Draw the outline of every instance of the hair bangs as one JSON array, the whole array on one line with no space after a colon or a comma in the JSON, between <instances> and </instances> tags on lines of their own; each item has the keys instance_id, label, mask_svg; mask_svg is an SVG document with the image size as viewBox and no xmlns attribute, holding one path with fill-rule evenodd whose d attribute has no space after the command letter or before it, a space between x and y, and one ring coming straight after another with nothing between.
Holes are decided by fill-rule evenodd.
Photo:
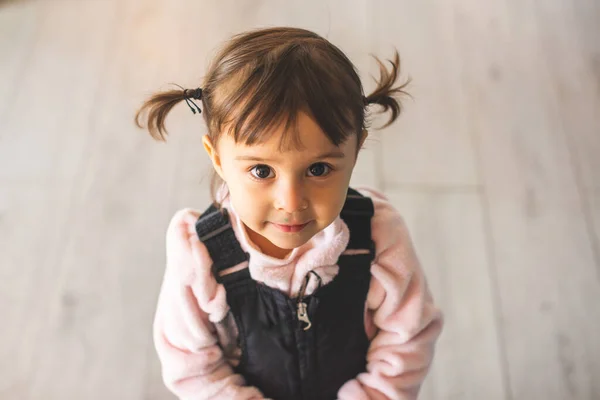
<instances>
[{"instance_id":1,"label":"hair bangs","mask_svg":"<svg viewBox=\"0 0 600 400\"><path fill-rule=\"evenodd\" d=\"M235 141L250 145L264 143L276 133L280 134L280 148L283 150L293 148L302 149L302 134L297 127L297 116L299 112L306 112L317 123L332 143L337 146L362 128L362 104L353 101L357 96L339 76L344 76L319 65L319 57L315 57L301 45L292 45L285 49L273 59L255 63L239 71L238 76L232 77L222 101L215 113L218 117L214 128L219 132L225 131L233 137ZM357 109L361 118L356 118Z\"/></svg>"}]
</instances>

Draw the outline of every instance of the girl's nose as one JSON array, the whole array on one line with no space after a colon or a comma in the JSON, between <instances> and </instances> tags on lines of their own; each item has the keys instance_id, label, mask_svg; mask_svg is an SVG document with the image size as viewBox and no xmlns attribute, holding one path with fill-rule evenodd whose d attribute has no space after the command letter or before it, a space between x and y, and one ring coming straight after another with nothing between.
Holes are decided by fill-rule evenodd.
<instances>
[{"instance_id":1,"label":"girl's nose","mask_svg":"<svg viewBox=\"0 0 600 400\"><path fill-rule=\"evenodd\" d=\"M300 183L288 182L281 185L277 188L275 208L290 214L296 212L305 210L308 206L308 202L301 184Z\"/></svg>"}]
</instances>

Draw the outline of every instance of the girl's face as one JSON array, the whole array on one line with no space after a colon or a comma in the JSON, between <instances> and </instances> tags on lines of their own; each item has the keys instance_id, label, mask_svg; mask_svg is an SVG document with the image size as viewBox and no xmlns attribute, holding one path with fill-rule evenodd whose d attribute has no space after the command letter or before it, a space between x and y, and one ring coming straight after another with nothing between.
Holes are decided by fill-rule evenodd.
<instances>
[{"instance_id":1,"label":"girl's face","mask_svg":"<svg viewBox=\"0 0 600 400\"><path fill-rule=\"evenodd\" d=\"M204 145L217 172L227 184L234 209L245 226L250 239L267 255L283 259L291 249L301 246L334 221L340 213L344 203L352 172L356 161L357 149L366 137L366 131L359 144L355 134L339 146L332 144L310 115L300 112L297 119L301 142L300 150L293 149L283 152L279 149L281 132L275 132L267 142L250 146L240 143L236 144L233 138L226 134L221 136L215 149L208 136L204 136Z\"/></svg>"}]
</instances>

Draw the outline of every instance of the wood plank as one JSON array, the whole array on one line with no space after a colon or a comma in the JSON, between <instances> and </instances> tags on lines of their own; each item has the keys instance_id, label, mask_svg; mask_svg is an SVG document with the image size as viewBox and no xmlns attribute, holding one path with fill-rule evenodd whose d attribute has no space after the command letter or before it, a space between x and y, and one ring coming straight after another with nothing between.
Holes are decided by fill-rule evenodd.
<instances>
[{"instance_id":1,"label":"wood plank","mask_svg":"<svg viewBox=\"0 0 600 400\"><path fill-rule=\"evenodd\" d=\"M77 163L82 152L89 112L92 108L102 58L112 3L108 2L85 6L70 3L67 10L58 3L29 2L3 5L3 7L24 7L23 13L13 12L8 26L22 26L21 30L14 36L14 51L6 50L15 57L4 70L19 88L2 123L2 141L0 147L0 197L4 205L0 231L2 239L0 270L4 278L2 291L6 306L0 311L4 322L0 350L2 360L14 360L9 364L1 364L0 398L27 398L29 389L33 383L38 347L44 345L46 306L51 301L62 267L60 259L66 244L70 208L73 204L74 178L77 174ZM67 27L78 18L83 28L92 31L74 35ZM32 31L31 23L36 24L34 37ZM27 64L21 65L24 56Z\"/></svg>"},{"instance_id":2,"label":"wood plank","mask_svg":"<svg viewBox=\"0 0 600 400\"><path fill-rule=\"evenodd\" d=\"M503 385L502 352L497 331L493 278L490 274L490 255L487 251L487 238L480 192L472 191L458 190L412 191L387 190L386 194L405 219L435 299L445 314L445 327L439 342L432 370L426 380L420 399L506 399L506 394Z\"/></svg>"},{"instance_id":3,"label":"wood plank","mask_svg":"<svg viewBox=\"0 0 600 400\"><path fill-rule=\"evenodd\" d=\"M600 256L599 227L593 223L597 206L594 192L600 187L600 112L600 46L597 41L590 41L589 37L600 37L600 26L596 23L600 17L600 7L589 2L570 3L559 1L536 3L536 12L540 26L544 27L539 36L541 54L552 77L552 86L555 102L551 104L552 110L559 118L568 148L575 181L581 194L582 208L596 266L600 277ZM555 57L558 52L562 57Z\"/></svg>"},{"instance_id":4,"label":"wood plank","mask_svg":"<svg viewBox=\"0 0 600 400\"><path fill-rule=\"evenodd\" d=\"M541 52L540 37L559 27L540 24L536 17L536 10L530 2L510 3L490 3L481 8L477 2L464 2L456 11L456 34L464 60L463 84L468 88L468 103L473 116L469 128L476 136L491 228L492 248L501 303L502 328L509 370L510 398L591 399L600 397L600 385L596 377L600 375L600 343L597 339L597 332L600 327L600 309L591 306L600 300L600 285L582 209L582 203L561 122L555 108L554 76Z\"/></svg>"},{"instance_id":5,"label":"wood plank","mask_svg":"<svg viewBox=\"0 0 600 400\"><path fill-rule=\"evenodd\" d=\"M2 54L0 61L0 98L0 140L4 136L2 127L19 89L19 84L22 76L29 66L28 58L31 53L36 37L36 27L40 24L43 17L39 12L40 6L38 2L2 2L0 6L0 54Z\"/></svg>"},{"instance_id":6,"label":"wood plank","mask_svg":"<svg viewBox=\"0 0 600 400\"><path fill-rule=\"evenodd\" d=\"M60 267L59 262L64 247L65 225L68 216L71 199L71 185L15 184L0 183L0 317L2 324L0 331L0 375L0 399L25 399L31 382L31 371L35 366L35 349L39 335L45 330L39 320L46 314L45 304L49 299L48 292L53 289L54 275Z\"/></svg>"},{"instance_id":7,"label":"wood plank","mask_svg":"<svg viewBox=\"0 0 600 400\"><path fill-rule=\"evenodd\" d=\"M79 154L83 161L79 166L80 177L69 217L69 232L62 238L65 248L47 303L35 343L35 367L29 388L29 397L54 399L75 398L98 399L117 398L142 399L147 361L147 349L151 340L151 323L159 284L164 268L164 246L158 247L156 243L164 243L164 232L169 216L165 214L170 178L173 173L166 148L156 144L132 125L133 111L139 103L138 93L160 79L161 69L171 72L174 66L169 64L170 44L177 41L166 33L178 23L167 7L159 7L158 2L132 3L119 3L118 15L114 14L116 3L96 2L76 4L65 2L53 9L56 22L77 15L78 24L71 25L71 37L76 37L89 29L96 35L107 34L109 68L97 80L103 84L92 117L88 117L87 133L89 140ZM77 118L84 118L84 110L79 110ZM57 368L56 360L61 360L61 367ZM75 64L83 62L76 58Z\"/></svg>"},{"instance_id":8,"label":"wood plank","mask_svg":"<svg viewBox=\"0 0 600 400\"><path fill-rule=\"evenodd\" d=\"M404 78L409 76L413 78L409 91L414 99L404 99L405 113L398 122L383 131L382 147L384 186L388 184L471 185L478 183L473 148L466 128L470 110L466 108L463 88L457 77L460 73L461 62L453 34L452 7L431 2L383 1L370 10L373 47L380 58L390 58L394 47L399 50Z\"/></svg>"},{"instance_id":9,"label":"wood plank","mask_svg":"<svg viewBox=\"0 0 600 400\"><path fill-rule=\"evenodd\" d=\"M600 188L596 188L589 191L587 195L587 202L589 205L591 212L591 235L594 239L593 243L595 246L596 255L600 250ZM600 275L600 264L597 262L596 266Z\"/></svg>"},{"instance_id":10,"label":"wood plank","mask_svg":"<svg viewBox=\"0 0 600 400\"><path fill-rule=\"evenodd\" d=\"M45 16L41 24L32 54L28 61L28 70L19 85L11 111L3 125L3 136L0 148L0 181L13 182L70 181L77 175L79 163L84 156L81 151L89 135L81 134L87 130L88 116L93 112L95 99L101 83L98 79L102 74L108 34L113 18L111 5L115 3L111 0L104 5L94 1L86 5L75 5L67 1L58 1L54 8L45 2L41 11ZM76 13L81 10L84 14L80 16ZM72 21L79 21L75 26Z\"/></svg>"},{"instance_id":11,"label":"wood plank","mask_svg":"<svg viewBox=\"0 0 600 400\"><path fill-rule=\"evenodd\" d=\"M552 104L553 112L559 116L569 151L577 185L582 197L582 206L589 235L591 239L595 263L600 275L600 247L598 236L600 232L593 222L593 215L595 207L594 191L600 187L600 112L600 46L597 41L590 41L588 35L595 37L600 36L600 26L596 23L600 15L600 7L589 2L570 3L558 1L535 4L540 26L546 27L540 34L541 53L552 76L552 86L556 101ZM562 57L556 57L557 52Z\"/></svg>"},{"instance_id":12,"label":"wood plank","mask_svg":"<svg viewBox=\"0 0 600 400\"><path fill-rule=\"evenodd\" d=\"M553 58L548 67L553 68L557 76L555 84L557 90L560 108L565 111L560 113L569 139L574 142L574 154L575 162L580 170L581 178L586 188L600 188L600 115L598 111L600 107L600 43L597 38L600 37L600 4L595 1L583 0L575 2L566 1L543 3L538 5L544 13L543 17L548 25L561 23L566 26L564 36L557 37L556 31L549 29L545 33L544 43L548 60L551 56L550 40L556 40L556 45L563 56L557 59Z\"/></svg>"}]
</instances>

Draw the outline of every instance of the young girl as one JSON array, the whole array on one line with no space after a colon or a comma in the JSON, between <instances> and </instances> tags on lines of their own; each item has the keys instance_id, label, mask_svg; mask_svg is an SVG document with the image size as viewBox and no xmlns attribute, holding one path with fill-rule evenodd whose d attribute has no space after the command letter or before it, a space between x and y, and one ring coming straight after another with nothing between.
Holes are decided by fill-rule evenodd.
<instances>
[{"instance_id":1,"label":"young girl","mask_svg":"<svg viewBox=\"0 0 600 400\"><path fill-rule=\"evenodd\" d=\"M336 47L315 33L295 28L273 28L248 32L234 37L217 55L200 88L168 91L154 95L141 108L135 119L140 127L143 119L154 139L165 140L165 117L174 105L185 100L194 113L203 113L208 131L202 142L221 183L213 186L214 204L203 213L190 209L180 210L172 219L166 237L167 264L154 322L154 339L167 387L181 399L415 399L429 368L442 324L441 314L433 302L403 220L385 197L374 190L348 188L359 150L367 136L366 108L376 104L391 112L390 124L398 117L400 105L394 96L404 93L404 85L393 87L400 69L397 52L389 71L379 61L381 77L374 92L365 98L359 78L350 60Z\"/></svg>"}]
</instances>

